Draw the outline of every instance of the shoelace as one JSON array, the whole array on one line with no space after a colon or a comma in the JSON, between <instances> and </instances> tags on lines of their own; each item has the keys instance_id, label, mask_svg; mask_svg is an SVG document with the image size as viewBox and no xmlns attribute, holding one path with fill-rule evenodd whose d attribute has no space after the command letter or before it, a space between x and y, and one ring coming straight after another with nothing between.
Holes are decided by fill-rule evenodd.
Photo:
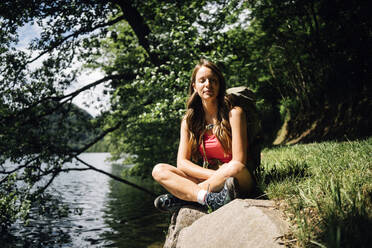
<instances>
[{"instance_id":1,"label":"shoelace","mask_svg":"<svg viewBox=\"0 0 372 248\"><path fill-rule=\"evenodd\" d=\"M225 204L225 201L228 193L226 188L224 187L220 192L216 193L208 193L208 195L206 201L207 206L211 207L213 210L217 209Z\"/></svg>"}]
</instances>

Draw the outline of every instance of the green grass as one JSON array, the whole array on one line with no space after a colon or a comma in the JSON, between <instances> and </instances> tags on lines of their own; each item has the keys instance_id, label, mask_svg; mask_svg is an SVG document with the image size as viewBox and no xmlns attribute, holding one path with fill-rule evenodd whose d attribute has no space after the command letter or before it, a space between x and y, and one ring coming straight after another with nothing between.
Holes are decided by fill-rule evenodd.
<instances>
[{"instance_id":1,"label":"green grass","mask_svg":"<svg viewBox=\"0 0 372 248\"><path fill-rule=\"evenodd\" d=\"M328 142L276 147L264 150L262 154L262 165L259 186L269 199L274 199L279 202L293 227L290 235L287 240L289 246L312 247L370 247L372 241L372 137L367 140L343 142Z\"/></svg>"}]
</instances>

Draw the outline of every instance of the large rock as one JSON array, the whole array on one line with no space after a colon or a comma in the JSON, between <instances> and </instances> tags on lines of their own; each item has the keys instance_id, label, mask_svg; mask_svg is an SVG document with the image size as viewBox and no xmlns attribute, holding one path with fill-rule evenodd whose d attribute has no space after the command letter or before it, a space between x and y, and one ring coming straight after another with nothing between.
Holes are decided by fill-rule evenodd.
<instances>
[{"instance_id":1,"label":"large rock","mask_svg":"<svg viewBox=\"0 0 372 248\"><path fill-rule=\"evenodd\" d=\"M164 248L175 248L177 244L177 241L180 231L194 223L196 220L203 216L207 214L206 210L192 206L185 206L178 211L173 214L171 220L171 222L169 226Z\"/></svg>"},{"instance_id":2,"label":"large rock","mask_svg":"<svg viewBox=\"0 0 372 248\"><path fill-rule=\"evenodd\" d=\"M289 225L282 219L281 212L276 209L273 201L245 199L237 199L210 214L206 214L206 212L194 207L185 207L181 209L173 215L164 248L194 248L201 247L205 248L228 247L238 248L251 247L283 247L280 243L280 238L288 231Z\"/></svg>"}]
</instances>

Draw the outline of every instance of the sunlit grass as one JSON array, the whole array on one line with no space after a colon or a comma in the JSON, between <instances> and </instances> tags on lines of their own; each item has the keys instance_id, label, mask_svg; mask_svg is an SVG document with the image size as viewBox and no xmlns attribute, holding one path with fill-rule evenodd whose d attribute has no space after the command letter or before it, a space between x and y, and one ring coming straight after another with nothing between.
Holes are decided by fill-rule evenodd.
<instances>
[{"instance_id":1,"label":"sunlit grass","mask_svg":"<svg viewBox=\"0 0 372 248\"><path fill-rule=\"evenodd\" d=\"M284 210L293 225L292 236L293 245L307 247L368 247L371 243L372 215L372 138L360 141L340 142L329 142L277 147L263 150L261 175L259 185L268 198L277 200L285 206Z\"/></svg>"}]
</instances>

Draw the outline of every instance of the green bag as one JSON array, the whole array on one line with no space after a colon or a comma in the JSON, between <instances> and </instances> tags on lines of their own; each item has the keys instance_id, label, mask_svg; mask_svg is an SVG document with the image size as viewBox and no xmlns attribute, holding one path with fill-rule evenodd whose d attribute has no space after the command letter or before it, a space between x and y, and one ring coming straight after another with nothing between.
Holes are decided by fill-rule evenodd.
<instances>
[{"instance_id":1,"label":"green bag","mask_svg":"<svg viewBox=\"0 0 372 248\"><path fill-rule=\"evenodd\" d=\"M239 106L245 111L247 120L248 151L248 156L247 167L250 172L255 176L261 161L261 152L262 134L261 119L258 111L256 105L256 98L254 93L248 88L244 86L240 87L236 87L230 88L226 90L226 95L233 106Z\"/></svg>"}]
</instances>

